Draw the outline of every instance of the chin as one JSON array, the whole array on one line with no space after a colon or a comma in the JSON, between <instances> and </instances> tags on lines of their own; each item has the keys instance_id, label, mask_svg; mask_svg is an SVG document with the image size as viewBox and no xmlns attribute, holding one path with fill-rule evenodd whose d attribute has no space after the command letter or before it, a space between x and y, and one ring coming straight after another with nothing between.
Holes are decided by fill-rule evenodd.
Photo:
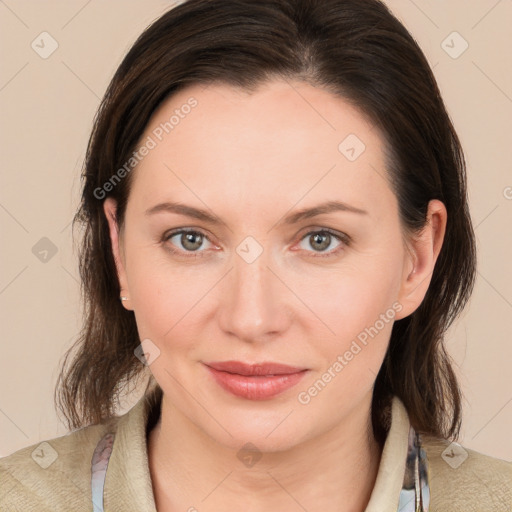
<instances>
[{"instance_id":1,"label":"chin","mask_svg":"<svg viewBox=\"0 0 512 512\"><path fill-rule=\"evenodd\" d=\"M286 418L291 409L287 408L285 413L269 415L265 418L259 411L255 416L247 415L242 418L242 413L231 415L221 415L224 419L223 425L229 434L215 423L215 429L211 423L206 428L202 427L204 432L220 444L236 451L243 450L265 452L281 452L289 450L308 439L308 427L292 424L292 414Z\"/></svg>"}]
</instances>

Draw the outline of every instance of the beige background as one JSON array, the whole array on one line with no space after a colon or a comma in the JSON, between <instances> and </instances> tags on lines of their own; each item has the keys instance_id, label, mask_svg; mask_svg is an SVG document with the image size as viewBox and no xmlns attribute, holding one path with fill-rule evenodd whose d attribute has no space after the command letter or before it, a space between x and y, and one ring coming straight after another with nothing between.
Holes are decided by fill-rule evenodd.
<instances>
[{"instance_id":1,"label":"beige background","mask_svg":"<svg viewBox=\"0 0 512 512\"><path fill-rule=\"evenodd\" d=\"M70 223L79 199L81 166L95 110L116 67L139 33L172 4L161 0L141 1L78 1L0 0L1 68L0 74L1 150L0 229L1 234L0 303L2 336L0 366L0 457L19 448L66 433L53 408L53 394L60 359L76 335L80 321L80 311L77 260L73 252ZM466 397L462 438L464 446L512 461L512 383L510 363L512 359L512 170L512 86L511 51L512 0L450 0L388 0L388 4L415 37L432 65L449 111L466 151L470 190L470 204L477 235L480 261L477 285L469 308L452 330L446 343L459 369L461 384ZM44 60L30 45L45 30L59 43L56 51ZM46 236L58 251L43 262L32 252L35 245ZM470 45L457 59L447 54L461 51L464 43L454 30Z\"/></svg>"}]
</instances>

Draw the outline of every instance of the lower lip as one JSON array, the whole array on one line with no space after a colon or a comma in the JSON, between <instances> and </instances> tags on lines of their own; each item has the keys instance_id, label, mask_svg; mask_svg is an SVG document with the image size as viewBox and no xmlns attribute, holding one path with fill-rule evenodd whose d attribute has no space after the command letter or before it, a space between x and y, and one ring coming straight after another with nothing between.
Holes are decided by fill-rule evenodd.
<instances>
[{"instance_id":1,"label":"lower lip","mask_svg":"<svg viewBox=\"0 0 512 512\"><path fill-rule=\"evenodd\" d=\"M271 398L289 389L297 384L304 376L306 371L289 374L270 376L247 376L220 371L206 366L217 382L222 388L236 396L252 400L263 400Z\"/></svg>"}]
</instances>

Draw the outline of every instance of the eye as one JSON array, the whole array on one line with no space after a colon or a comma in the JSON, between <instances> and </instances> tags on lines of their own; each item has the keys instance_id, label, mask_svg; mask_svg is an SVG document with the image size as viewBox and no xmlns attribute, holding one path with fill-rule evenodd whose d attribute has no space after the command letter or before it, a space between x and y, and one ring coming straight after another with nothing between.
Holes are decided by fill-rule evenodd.
<instances>
[{"instance_id":1,"label":"eye","mask_svg":"<svg viewBox=\"0 0 512 512\"><path fill-rule=\"evenodd\" d=\"M166 247L171 253L193 258L205 256L206 249L214 245L206 235L197 230L181 228L164 234L162 238L162 242L171 242ZM327 257L334 256L345 247L348 246L351 240L349 236L323 227L322 229L311 231L301 238L299 245L300 249L310 252L314 252L314 257ZM309 248L315 249L310 251ZM207 247L203 247L206 243Z\"/></svg>"},{"instance_id":2,"label":"eye","mask_svg":"<svg viewBox=\"0 0 512 512\"><path fill-rule=\"evenodd\" d=\"M198 231L189 229L180 229L164 234L162 241L171 243L171 247L167 246L169 250L174 253L185 253L186 256L198 257L202 257L205 251L200 249L205 242L211 243L207 236ZM177 246L178 249L173 248L172 245ZM187 255L186 253L193 253Z\"/></svg>"},{"instance_id":3,"label":"eye","mask_svg":"<svg viewBox=\"0 0 512 512\"><path fill-rule=\"evenodd\" d=\"M345 247L349 245L350 239L348 236L342 233L338 233L324 227L323 229L309 232L301 239L300 246L303 249L309 252L307 247L304 246L306 245L313 248L315 252L320 253L313 256L316 257L327 257L335 255ZM334 242L338 242L338 245L333 246Z\"/></svg>"}]
</instances>

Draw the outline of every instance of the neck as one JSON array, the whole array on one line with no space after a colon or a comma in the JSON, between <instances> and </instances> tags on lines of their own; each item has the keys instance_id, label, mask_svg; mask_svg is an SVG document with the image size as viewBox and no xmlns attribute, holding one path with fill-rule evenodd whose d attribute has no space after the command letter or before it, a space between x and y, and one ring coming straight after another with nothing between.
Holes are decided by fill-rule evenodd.
<instances>
[{"instance_id":1,"label":"neck","mask_svg":"<svg viewBox=\"0 0 512 512\"><path fill-rule=\"evenodd\" d=\"M220 444L198 428L163 398L160 419L150 433L148 440L148 455L156 506L159 512L186 510L194 511L195 507L202 512L236 509L255 512L301 508L311 512L330 510L342 512L363 512L369 500L377 475L382 449L373 436L370 413L371 395L343 423L323 434L284 451L263 453L255 465L244 466L237 456L237 451Z\"/></svg>"}]
</instances>

